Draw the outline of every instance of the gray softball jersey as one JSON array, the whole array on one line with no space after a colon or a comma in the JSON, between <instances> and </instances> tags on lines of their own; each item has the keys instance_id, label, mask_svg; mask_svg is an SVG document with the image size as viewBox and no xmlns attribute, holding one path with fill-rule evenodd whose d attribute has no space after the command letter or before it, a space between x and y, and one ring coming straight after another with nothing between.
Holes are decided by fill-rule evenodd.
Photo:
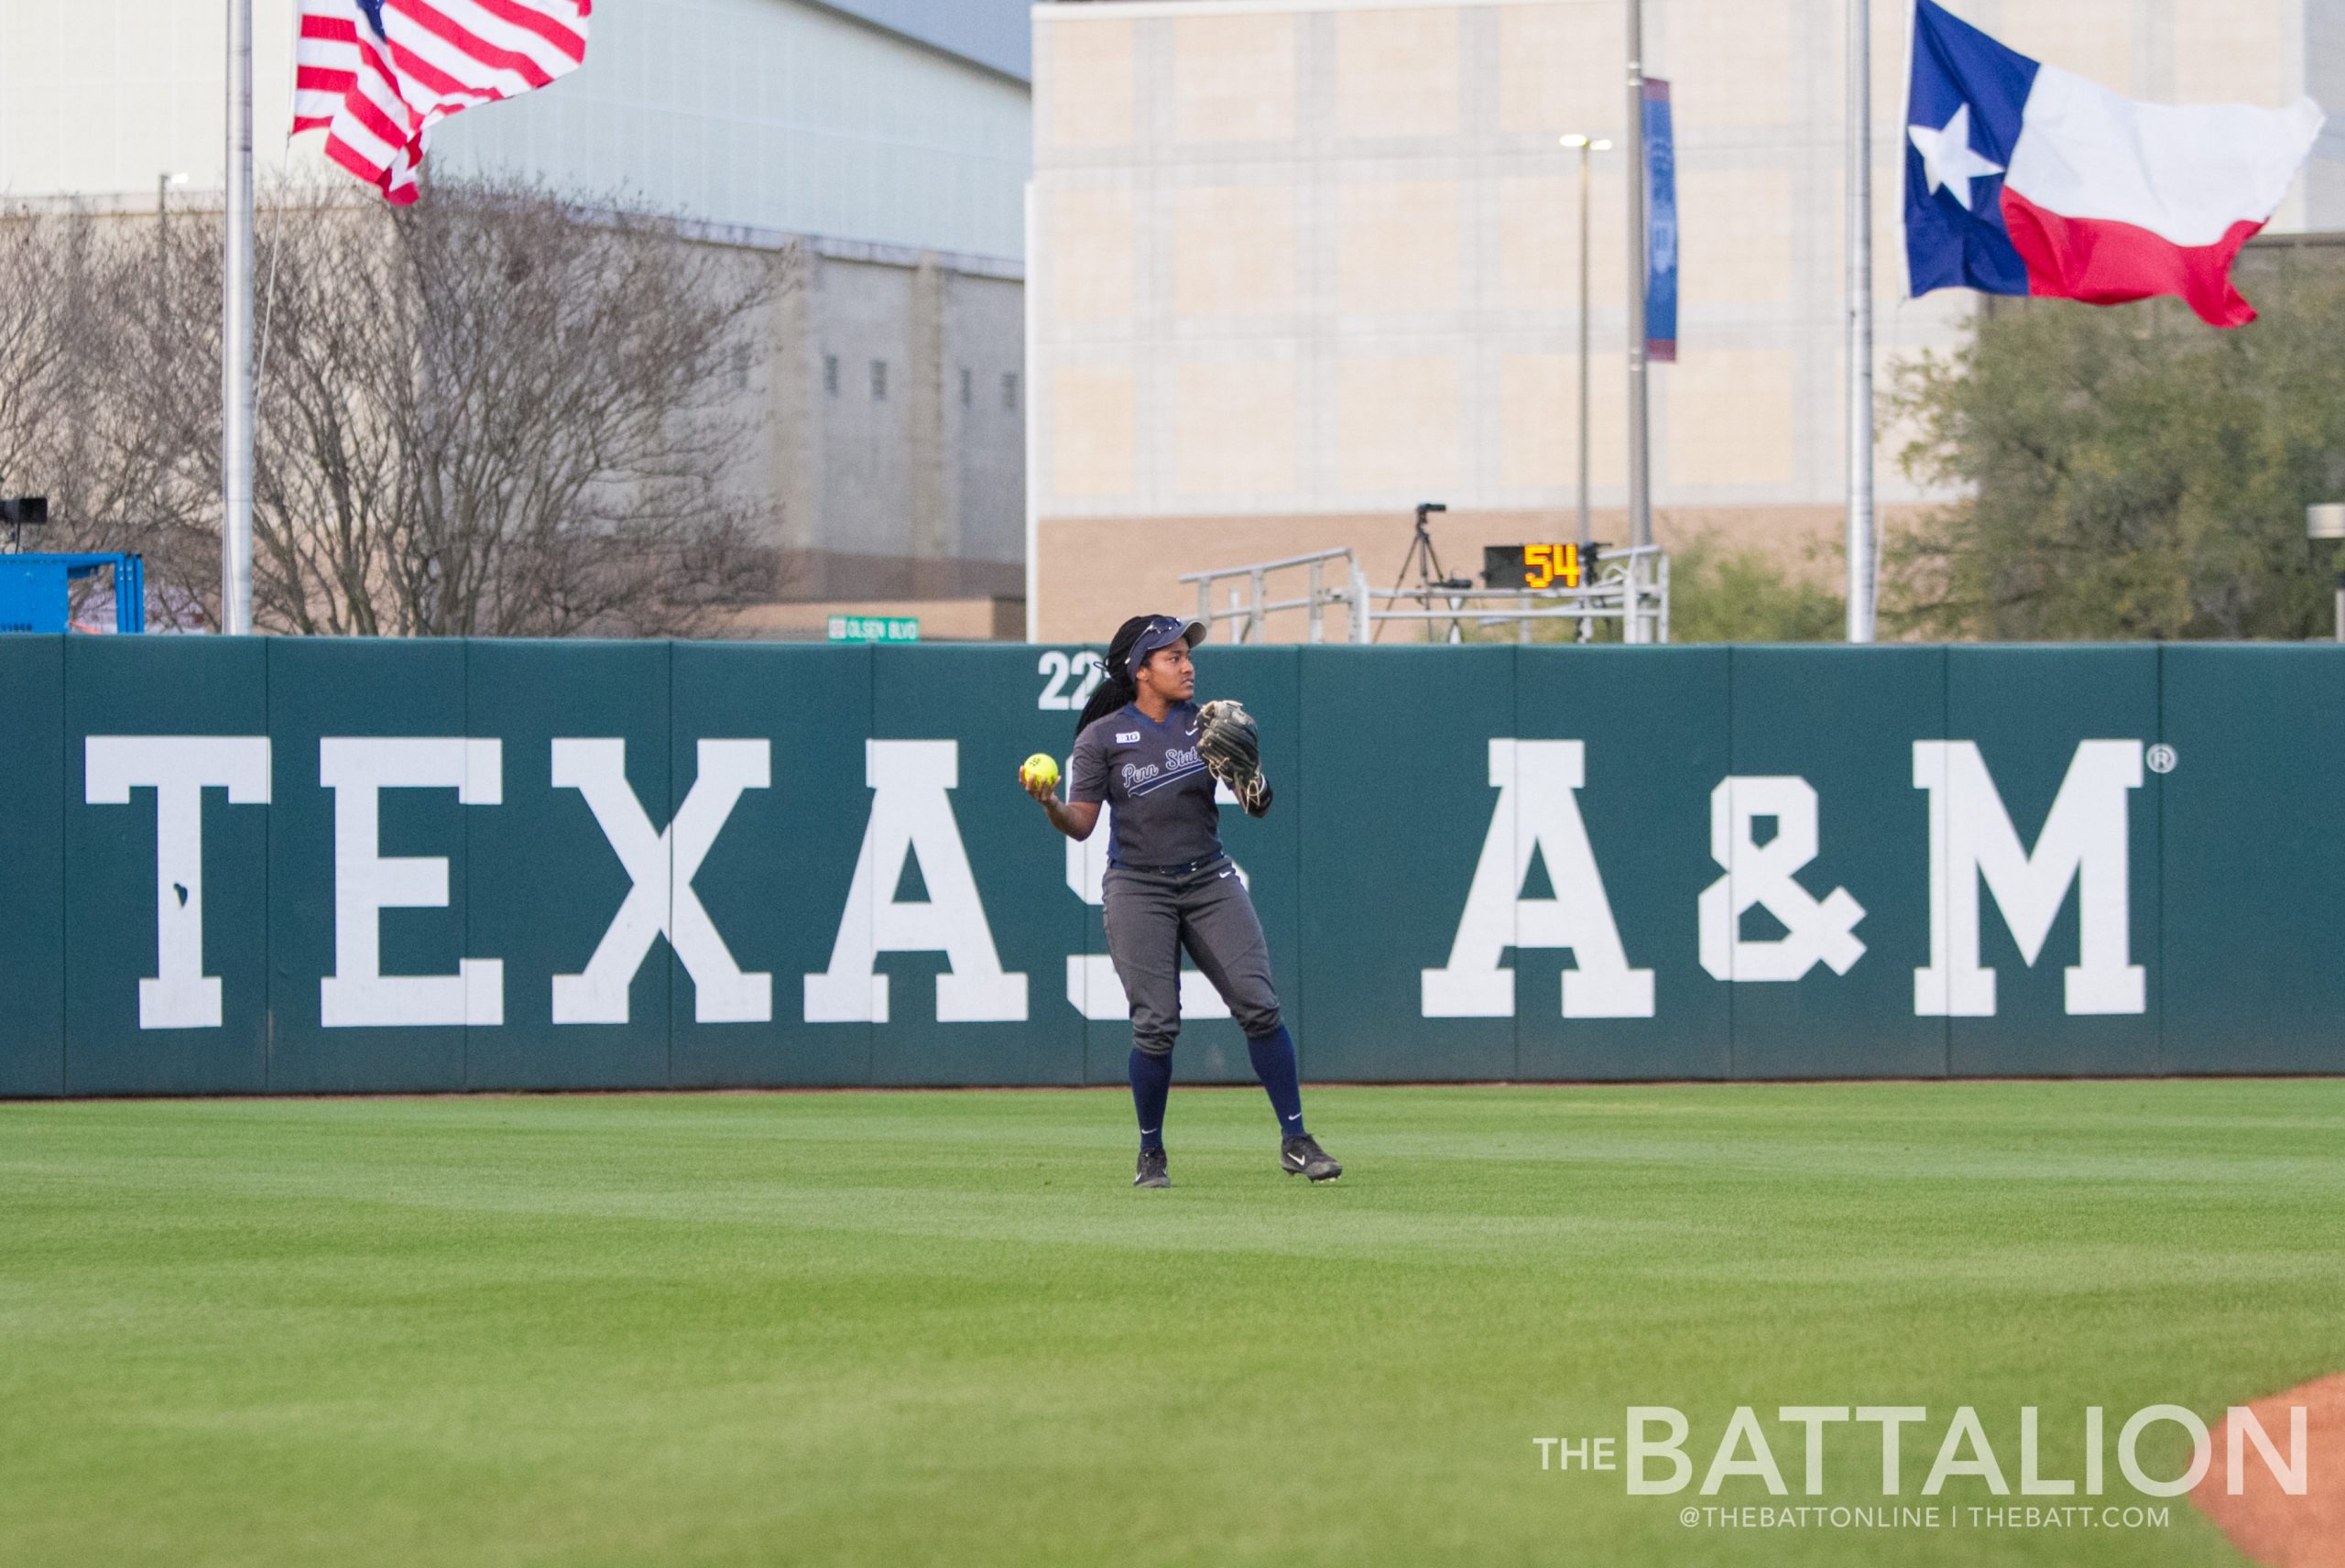
<instances>
[{"instance_id":1,"label":"gray softball jersey","mask_svg":"<svg viewBox=\"0 0 2345 1568\"><path fill-rule=\"evenodd\" d=\"M1192 702L1174 705L1161 725L1131 704L1096 720L1077 736L1071 759L1069 798L1072 802L1106 804L1112 808L1109 855L1111 864L1148 867L1188 865L1221 853L1215 780L1198 753L1199 706Z\"/></svg>"}]
</instances>

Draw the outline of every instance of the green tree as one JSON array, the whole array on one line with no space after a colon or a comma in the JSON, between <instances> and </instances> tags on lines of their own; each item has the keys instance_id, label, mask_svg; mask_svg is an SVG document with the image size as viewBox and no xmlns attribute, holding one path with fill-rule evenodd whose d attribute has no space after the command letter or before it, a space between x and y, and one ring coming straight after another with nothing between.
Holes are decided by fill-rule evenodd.
<instances>
[{"instance_id":1,"label":"green tree","mask_svg":"<svg viewBox=\"0 0 2345 1568\"><path fill-rule=\"evenodd\" d=\"M1671 552L1671 641L1682 643L1836 641L1845 634L1845 600L1805 573L1789 572L1777 561L1755 550L1729 548L1705 534Z\"/></svg>"},{"instance_id":2,"label":"green tree","mask_svg":"<svg viewBox=\"0 0 2345 1568\"><path fill-rule=\"evenodd\" d=\"M1951 356L1925 355L1899 368L1890 406L1920 432L1901 454L1908 474L1931 486L1966 494L1888 542L1883 599L1885 628L1928 636L2000 639L2304 638L2329 630L2329 561L2316 559L2303 534L2307 503L2345 499L2345 278L2333 267L2286 257L2251 286L2263 319L2228 332L2207 327L2171 300L2107 310L2044 300L1983 312L1971 347Z\"/></svg>"}]
</instances>

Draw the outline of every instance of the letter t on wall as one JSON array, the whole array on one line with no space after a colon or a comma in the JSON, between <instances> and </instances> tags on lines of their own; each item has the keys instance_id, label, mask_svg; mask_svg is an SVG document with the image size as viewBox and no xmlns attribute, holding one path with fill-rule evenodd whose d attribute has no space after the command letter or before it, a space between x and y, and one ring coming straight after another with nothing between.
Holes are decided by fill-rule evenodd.
<instances>
[{"instance_id":1,"label":"letter t on wall","mask_svg":"<svg viewBox=\"0 0 2345 1568\"><path fill-rule=\"evenodd\" d=\"M223 1022L223 982L202 972L203 869L202 842L202 795L206 788L224 789L231 804L267 804L270 799L270 743L267 736L91 735L85 742L85 800L91 804L129 804L133 789L152 788L157 793L157 896L158 975L139 982L139 1015L141 1029L220 1028Z\"/></svg>"}]
</instances>

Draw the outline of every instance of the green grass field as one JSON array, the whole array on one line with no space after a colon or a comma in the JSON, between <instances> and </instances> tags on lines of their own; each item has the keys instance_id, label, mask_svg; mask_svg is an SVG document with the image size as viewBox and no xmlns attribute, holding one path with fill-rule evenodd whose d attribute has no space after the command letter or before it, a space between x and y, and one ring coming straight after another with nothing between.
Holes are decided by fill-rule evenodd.
<instances>
[{"instance_id":1,"label":"green grass field","mask_svg":"<svg viewBox=\"0 0 2345 1568\"><path fill-rule=\"evenodd\" d=\"M1915 1492L1955 1405L1976 1405L2016 1486L2018 1406L2045 1406L2048 1470L2074 1476L2084 1407L2177 1402L2204 1412L2345 1367L2345 1082L1314 1090L1312 1126L1351 1171L1316 1190L1275 1172L1269 1112L1256 1091L1175 1089L1172 1192L1129 1190L1129 1101L1106 1091L0 1105L0 1562L14 1564L1281 1563L2223 1563L2238 1559L2181 1498L2165 1529L2039 1532L1686 1530L1680 1497L1628 1497L1618 1475L1542 1474L1533 1437L1619 1434L1628 1404L1677 1405L1694 1420L1697 1483L1735 1404L1758 1406L1796 1492L1802 1442L1772 1419L1780 1403L1929 1405L1931 1423L1908 1430L1905 1491ZM1881 1504L1876 1430L1835 1429L1825 1502ZM2147 1451L2171 1475L2184 1445L2170 1426ZM1956 1480L1941 1504L1991 1503L1982 1482ZM1717 1501L1766 1502L1762 1483L1739 1479Z\"/></svg>"}]
</instances>

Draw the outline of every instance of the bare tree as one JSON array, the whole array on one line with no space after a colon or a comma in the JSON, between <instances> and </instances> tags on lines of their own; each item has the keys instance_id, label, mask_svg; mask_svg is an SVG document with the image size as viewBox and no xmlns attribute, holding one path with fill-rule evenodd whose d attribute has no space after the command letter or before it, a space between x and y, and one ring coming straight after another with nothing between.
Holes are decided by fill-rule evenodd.
<instances>
[{"instance_id":1,"label":"bare tree","mask_svg":"<svg viewBox=\"0 0 2345 1568\"><path fill-rule=\"evenodd\" d=\"M0 214L0 485L11 486L39 477L49 465L61 404L71 397L77 331L82 325L82 305L77 295L86 286L88 269L74 249L86 247L91 239L86 227L20 208Z\"/></svg>"},{"instance_id":2,"label":"bare tree","mask_svg":"<svg viewBox=\"0 0 2345 1568\"><path fill-rule=\"evenodd\" d=\"M755 435L726 374L741 353L754 353L758 327L786 270L775 258L686 243L665 222L571 203L525 184L438 184L418 208L387 211L330 189L281 189L260 220L262 340L256 482L255 620L274 631L355 635L692 635L780 587L772 510L736 487L733 471ZM125 234L91 245L97 341L79 434L90 473L105 476L71 512L77 536L147 553L153 581L207 624L217 617L219 255L215 224L175 221L161 240Z\"/></svg>"}]
</instances>

